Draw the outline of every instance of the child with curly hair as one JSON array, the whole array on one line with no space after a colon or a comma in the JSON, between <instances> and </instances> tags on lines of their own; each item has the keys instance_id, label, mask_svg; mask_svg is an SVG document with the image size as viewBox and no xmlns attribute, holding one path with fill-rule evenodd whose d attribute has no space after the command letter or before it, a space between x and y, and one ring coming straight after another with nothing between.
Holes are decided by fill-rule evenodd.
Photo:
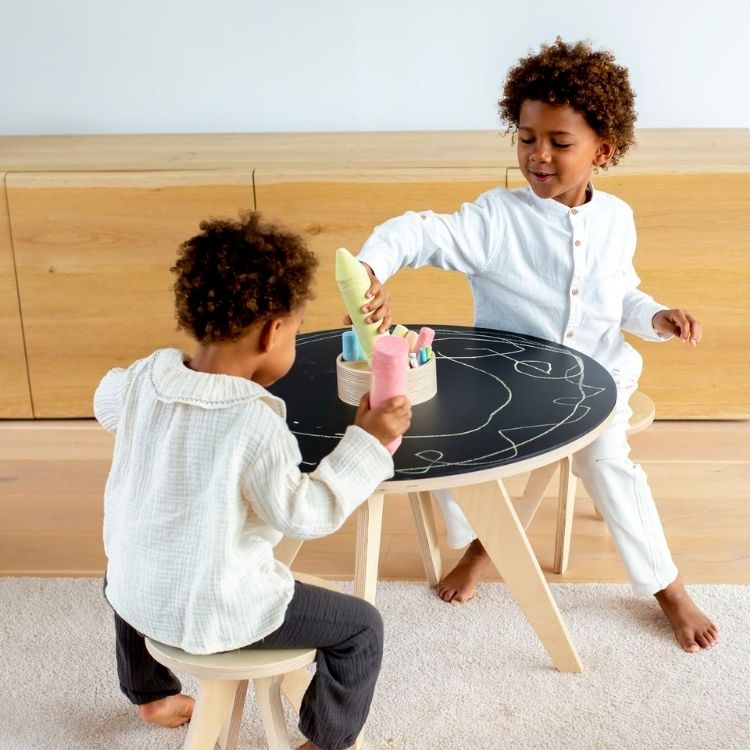
<instances>
[{"instance_id":1,"label":"child with curly hair","mask_svg":"<svg viewBox=\"0 0 750 750\"><path fill-rule=\"evenodd\" d=\"M513 190L494 188L452 214L439 215L429 211L409 212L377 227L358 254L371 276L370 320L383 320L381 331L390 324L389 298L381 284L401 268L429 265L467 274L475 302L475 325L520 332L568 344L596 359L608 369L617 384L618 396L614 419L604 434L574 456L573 468L607 523L636 595L655 595L683 649L692 653L715 644L718 628L691 600L672 560L644 471L630 461L626 430L631 412L627 402L636 388L643 364L640 355L622 338L622 329L656 342L676 335L695 346L701 339L701 324L685 310L664 308L638 288L640 281L633 267L636 236L631 208L617 197L595 190L590 180L594 170L617 164L634 142L634 97L626 68L617 65L611 52L594 50L588 42L567 43L559 39L520 60L510 69L499 105L500 118L517 140L517 162L530 187ZM470 545L457 565L437 587L443 601L461 603L470 599L490 559L449 491L434 492L445 516L449 543L454 549Z\"/></svg>"},{"instance_id":2,"label":"child with curly hair","mask_svg":"<svg viewBox=\"0 0 750 750\"><path fill-rule=\"evenodd\" d=\"M295 359L295 336L300 327L317 260L299 237L262 222L255 212L238 221L212 220L201 223L201 233L183 243L174 271L178 324L198 341L192 358L177 349L161 349L123 369L113 369L103 378L94 396L95 417L115 438L113 461L105 492L104 544L108 561L104 592L115 613L118 674L121 688L145 721L174 727L190 719L194 703L171 672L153 660L145 648L144 635L199 655L236 649L318 648L316 673L301 705L300 726L308 749L340 750L354 743L367 718L382 658L382 621L375 608L361 599L295 581L289 569L274 558L273 548L285 535L302 540L332 534L393 470L392 457L385 447L408 428L412 409L403 396L372 409L364 396L353 422L333 451L309 474L299 472L299 448L285 421L285 404L265 389L288 372Z\"/></svg>"}]
</instances>

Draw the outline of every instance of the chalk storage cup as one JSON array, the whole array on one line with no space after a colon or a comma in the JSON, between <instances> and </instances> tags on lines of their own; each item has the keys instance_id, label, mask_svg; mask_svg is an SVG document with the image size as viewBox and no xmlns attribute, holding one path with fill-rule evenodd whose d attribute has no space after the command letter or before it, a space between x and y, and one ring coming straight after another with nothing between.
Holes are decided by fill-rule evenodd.
<instances>
[{"instance_id":1,"label":"chalk storage cup","mask_svg":"<svg viewBox=\"0 0 750 750\"><path fill-rule=\"evenodd\" d=\"M367 361L344 361L340 353L336 360L337 388L338 396L343 402L357 406L363 394L370 390L371 370ZM406 395L413 406L433 399L437 392L436 358L433 350L433 357L426 363L414 368L409 368L406 377Z\"/></svg>"}]
</instances>

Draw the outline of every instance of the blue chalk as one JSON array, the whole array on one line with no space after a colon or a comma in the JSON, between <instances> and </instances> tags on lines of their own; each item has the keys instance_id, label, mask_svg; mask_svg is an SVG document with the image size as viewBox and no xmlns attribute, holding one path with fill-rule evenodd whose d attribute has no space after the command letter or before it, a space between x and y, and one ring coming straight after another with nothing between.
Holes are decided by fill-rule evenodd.
<instances>
[{"instance_id":1,"label":"blue chalk","mask_svg":"<svg viewBox=\"0 0 750 750\"><path fill-rule=\"evenodd\" d=\"M343 332L342 337L342 359L345 361L359 361L360 359L364 359L364 354L361 350L358 338L353 330ZM362 353L362 357L359 356L360 352Z\"/></svg>"}]
</instances>

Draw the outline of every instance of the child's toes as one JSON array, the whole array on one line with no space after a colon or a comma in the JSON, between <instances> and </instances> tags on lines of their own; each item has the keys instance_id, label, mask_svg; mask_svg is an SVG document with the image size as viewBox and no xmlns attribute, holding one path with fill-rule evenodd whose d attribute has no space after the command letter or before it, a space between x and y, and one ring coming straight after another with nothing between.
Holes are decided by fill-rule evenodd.
<instances>
[{"instance_id":1,"label":"child's toes","mask_svg":"<svg viewBox=\"0 0 750 750\"><path fill-rule=\"evenodd\" d=\"M701 649L706 649L710 647L710 643L703 633L697 634L695 639Z\"/></svg>"},{"instance_id":2,"label":"child's toes","mask_svg":"<svg viewBox=\"0 0 750 750\"><path fill-rule=\"evenodd\" d=\"M437 589L437 593L440 599L446 602L450 601L455 593L455 589L447 586L443 584L440 584Z\"/></svg>"},{"instance_id":3,"label":"child's toes","mask_svg":"<svg viewBox=\"0 0 750 750\"><path fill-rule=\"evenodd\" d=\"M677 639L684 651L691 653L697 652L701 650L701 647L697 641L692 631L688 630L677 631L676 634Z\"/></svg>"}]
</instances>

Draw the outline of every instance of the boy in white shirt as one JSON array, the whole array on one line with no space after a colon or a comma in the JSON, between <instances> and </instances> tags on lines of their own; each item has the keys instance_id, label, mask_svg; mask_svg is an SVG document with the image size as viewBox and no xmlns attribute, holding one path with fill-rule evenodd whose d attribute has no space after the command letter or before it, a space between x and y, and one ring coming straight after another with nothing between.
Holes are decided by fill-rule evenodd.
<instances>
[{"instance_id":1,"label":"boy in white shirt","mask_svg":"<svg viewBox=\"0 0 750 750\"><path fill-rule=\"evenodd\" d=\"M616 64L610 52L595 51L586 43L567 44L560 39L521 60L509 72L498 111L517 141L518 164L530 187L516 190L492 189L454 214L437 215L429 211L411 212L377 226L358 256L370 272L372 298L365 308L384 331L391 322L388 295L380 284L401 268L429 265L467 274L475 299L475 325L520 332L564 343L591 356L607 367L619 388L615 417L605 433L574 457L573 468L606 521L636 595L655 595L683 649L692 653L712 646L719 635L716 626L691 600L673 563L644 471L630 461L626 430L631 413L627 402L637 386L643 359L623 338L621 328L655 342L676 335L695 346L701 338L701 324L684 310L666 308L638 289L639 281L632 263L637 238L631 208L614 196L595 191L590 181L593 170L616 164L634 142L634 98L626 69ZM469 600L490 559L449 491L433 492L445 515L449 544L456 549L470 544L459 564L437 587L442 600L459 603Z\"/></svg>"},{"instance_id":2,"label":"boy in white shirt","mask_svg":"<svg viewBox=\"0 0 750 750\"><path fill-rule=\"evenodd\" d=\"M372 410L365 395L354 420L335 449L309 475L299 472L299 446L285 423L285 404L265 389L288 372L295 359L295 336L301 324L317 260L299 237L261 222L258 214L250 214L238 222L217 220L201 223L201 233L182 244L174 271L178 324L199 342L192 358L175 349L165 349L105 376L95 394L95 416L115 437L113 461L105 492L104 540L108 563L104 593L115 611L118 672L122 691L138 707L142 720L173 727L190 719L194 699L180 693L180 683L169 670L155 662L145 649L144 635L193 653L210 653L241 648L318 648L316 673L300 707L300 729L307 738L304 749L340 750L352 746L367 718L382 657L382 621L376 609L363 600L294 581L291 571L273 557L273 547L286 535L304 540L331 534L393 471L393 461L385 446L408 429L412 410L403 396Z\"/></svg>"}]
</instances>

